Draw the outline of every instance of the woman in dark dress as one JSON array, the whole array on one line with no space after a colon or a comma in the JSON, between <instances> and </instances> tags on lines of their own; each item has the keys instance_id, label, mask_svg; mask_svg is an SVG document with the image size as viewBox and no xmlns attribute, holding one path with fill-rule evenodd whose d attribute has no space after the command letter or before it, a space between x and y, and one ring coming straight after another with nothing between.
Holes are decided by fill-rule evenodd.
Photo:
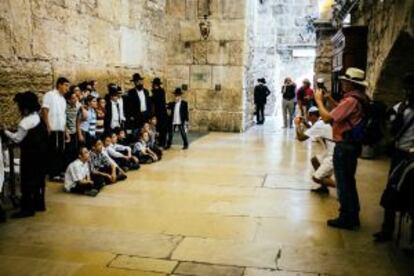
<instances>
[{"instance_id":1,"label":"woman in dark dress","mask_svg":"<svg viewBox=\"0 0 414 276\"><path fill-rule=\"evenodd\" d=\"M22 117L16 132L12 132L5 130L5 135L13 142L20 145L21 153L20 161L21 189L22 198L21 199L21 210L13 214L11 218L20 218L34 216L36 211L45 211L45 184L47 147L48 135L47 130L38 113L40 109L38 98L33 92L28 91L23 93L19 93L15 96L14 101L17 105Z\"/></svg>"},{"instance_id":2,"label":"woman in dark dress","mask_svg":"<svg viewBox=\"0 0 414 276\"><path fill-rule=\"evenodd\" d=\"M157 130L159 133L158 141L160 147L165 148L166 144L166 137L168 129L168 122L166 98L164 89L161 87L162 83L159 78L155 78L152 83L153 88L152 91L152 99L154 114L157 119Z\"/></svg>"}]
</instances>

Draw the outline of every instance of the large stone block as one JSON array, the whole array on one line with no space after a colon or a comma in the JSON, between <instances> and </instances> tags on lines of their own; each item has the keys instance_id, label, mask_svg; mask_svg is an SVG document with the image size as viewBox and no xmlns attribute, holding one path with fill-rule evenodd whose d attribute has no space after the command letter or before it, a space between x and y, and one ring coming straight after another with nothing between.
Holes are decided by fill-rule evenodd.
<instances>
[{"instance_id":1,"label":"large stone block","mask_svg":"<svg viewBox=\"0 0 414 276\"><path fill-rule=\"evenodd\" d=\"M239 66L213 66L213 71L212 75L213 75L212 81L214 86L218 84L220 84L223 89L241 89L243 86L243 67Z\"/></svg>"},{"instance_id":2,"label":"large stone block","mask_svg":"<svg viewBox=\"0 0 414 276\"><path fill-rule=\"evenodd\" d=\"M210 51L209 43L204 41L200 41L202 42L196 42L192 43L193 57L193 64L207 64L207 58L208 54L211 50Z\"/></svg>"},{"instance_id":3,"label":"large stone block","mask_svg":"<svg viewBox=\"0 0 414 276\"><path fill-rule=\"evenodd\" d=\"M183 21L181 22L180 23L180 37L181 41L197 41L201 40L201 37L198 22L196 21Z\"/></svg>"},{"instance_id":4,"label":"large stone block","mask_svg":"<svg viewBox=\"0 0 414 276\"><path fill-rule=\"evenodd\" d=\"M178 0L167 0L166 13L176 18L183 19L185 19L186 15L186 2L188 1Z\"/></svg>"},{"instance_id":5,"label":"large stone block","mask_svg":"<svg viewBox=\"0 0 414 276\"><path fill-rule=\"evenodd\" d=\"M222 110L222 97L221 92L213 90L205 89L200 89L196 90L192 90L196 96L196 104L195 108L198 110L209 110L211 111Z\"/></svg>"},{"instance_id":6,"label":"large stone block","mask_svg":"<svg viewBox=\"0 0 414 276\"><path fill-rule=\"evenodd\" d=\"M210 39L213 40L244 40L245 32L245 21L241 19L236 19L238 20L211 20L211 26Z\"/></svg>"},{"instance_id":7,"label":"large stone block","mask_svg":"<svg viewBox=\"0 0 414 276\"><path fill-rule=\"evenodd\" d=\"M8 45L12 47L13 51L17 56L27 58L31 56L31 39L33 34L33 30L31 8L30 0L3 0L0 4L0 28L5 32L2 37L8 38L8 42L1 39L1 43L7 44L3 46L7 52L9 48Z\"/></svg>"},{"instance_id":8,"label":"large stone block","mask_svg":"<svg viewBox=\"0 0 414 276\"><path fill-rule=\"evenodd\" d=\"M148 42L147 38L140 32L134 29L129 28L125 27L120 27L121 37L120 43L121 51L121 60L122 64L129 65L140 64L144 64L147 62L147 58L146 53L147 49L146 45Z\"/></svg>"},{"instance_id":9,"label":"large stone block","mask_svg":"<svg viewBox=\"0 0 414 276\"><path fill-rule=\"evenodd\" d=\"M120 53L120 32L115 30L113 26L109 23L105 21L98 19L92 19L89 24L89 33L90 37L89 44L90 57L91 61L96 63L111 64L119 64L121 54Z\"/></svg>"},{"instance_id":10,"label":"large stone block","mask_svg":"<svg viewBox=\"0 0 414 276\"><path fill-rule=\"evenodd\" d=\"M190 67L185 65L169 65L166 70L166 77L170 79L180 79L186 81L187 84L189 81L190 71Z\"/></svg>"},{"instance_id":11,"label":"large stone block","mask_svg":"<svg viewBox=\"0 0 414 276\"><path fill-rule=\"evenodd\" d=\"M187 1L182 1L186 3L186 19L189 20L195 20L197 17L197 13L198 5L197 7L198 1L199 0L185 0Z\"/></svg>"},{"instance_id":12,"label":"large stone block","mask_svg":"<svg viewBox=\"0 0 414 276\"><path fill-rule=\"evenodd\" d=\"M207 65L192 65L190 71L190 85L191 89L208 89L212 88L212 67Z\"/></svg>"},{"instance_id":13,"label":"large stone block","mask_svg":"<svg viewBox=\"0 0 414 276\"><path fill-rule=\"evenodd\" d=\"M246 7L245 0L222 0L223 11L222 11L224 20L225 19L241 19L245 17Z\"/></svg>"},{"instance_id":14,"label":"large stone block","mask_svg":"<svg viewBox=\"0 0 414 276\"><path fill-rule=\"evenodd\" d=\"M192 56L192 51L191 47L185 47L185 43L181 41L175 41L169 44L171 45L167 48L168 64L192 64L193 59Z\"/></svg>"},{"instance_id":15,"label":"large stone block","mask_svg":"<svg viewBox=\"0 0 414 276\"><path fill-rule=\"evenodd\" d=\"M33 55L37 58L41 58L45 59L54 58L56 59L64 57L65 50L66 44L62 42L66 40L65 32L65 28L64 24L55 21L38 18L33 19Z\"/></svg>"}]
</instances>

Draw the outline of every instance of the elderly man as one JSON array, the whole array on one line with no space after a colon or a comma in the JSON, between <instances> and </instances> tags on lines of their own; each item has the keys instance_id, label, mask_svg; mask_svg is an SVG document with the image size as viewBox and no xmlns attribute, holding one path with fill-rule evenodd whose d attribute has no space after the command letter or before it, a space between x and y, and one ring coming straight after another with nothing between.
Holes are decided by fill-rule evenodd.
<instances>
[{"instance_id":1,"label":"elderly man","mask_svg":"<svg viewBox=\"0 0 414 276\"><path fill-rule=\"evenodd\" d=\"M365 90L368 85L365 79L365 72L357 68L350 68L346 69L346 74L340 77L343 91L343 99L330 111L325 107L324 94L320 89L316 92L315 97L322 119L326 122L332 124L333 132L333 139L335 143L334 153L333 157L334 171L337 184L337 190L340 206L338 218L327 221L328 226L350 230L360 226L359 214L360 208L355 176L357 167L357 161L361 151L361 141L354 139L354 130L360 129L365 115L364 108L369 102L369 99L365 93Z\"/></svg>"}]
</instances>

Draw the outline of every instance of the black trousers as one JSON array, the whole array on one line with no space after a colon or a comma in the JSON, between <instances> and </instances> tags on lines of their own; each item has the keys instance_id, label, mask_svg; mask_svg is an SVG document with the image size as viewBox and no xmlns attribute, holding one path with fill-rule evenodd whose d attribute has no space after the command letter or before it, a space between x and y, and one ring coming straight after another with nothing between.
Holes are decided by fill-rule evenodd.
<instances>
[{"instance_id":1,"label":"black trousers","mask_svg":"<svg viewBox=\"0 0 414 276\"><path fill-rule=\"evenodd\" d=\"M49 163L48 168L49 177L53 178L54 177L59 176L63 173L65 169L64 164L65 166L65 139L63 131L52 131L49 136L48 147L48 159Z\"/></svg>"},{"instance_id":2,"label":"black trousers","mask_svg":"<svg viewBox=\"0 0 414 276\"><path fill-rule=\"evenodd\" d=\"M65 168L72 162L77 159L78 154L78 150L79 146L78 137L76 133L74 134L70 134L70 142L65 144Z\"/></svg>"},{"instance_id":3,"label":"black trousers","mask_svg":"<svg viewBox=\"0 0 414 276\"><path fill-rule=\"evenodd\" d=\"M186 146L188 146L188 141L187 134L185 130L184 124L180 124L182 125L173 125L169 128L168 139L167 146L171 146L172 144L174 132L175 128L178 128L180 132L183 141L183 145Z\"/></svg>"},{"instance_id":4,"label":"black trousers","mask_svg":"<svg viewBox=\"0 0 414 276\"><path fill-rule=\"evenodd\" d=\"M259 123L263 123L265 120L265 114L264 116L265 108L265 104L256 104L256 122Z\"/></svg>"},{"instance_id":5,"label":"black trousers","mask_svg":"<svg viewBox=\"0 0 414 276\"><path fill-rule=\"evenodd\" d=\"M159 133L158 142L160 147L165 147L167 142L168 126L168 117L166 116L159 116L158 114L157 119L157 130Z\"/></svg>"},{"instance_id":6,"label":"black trousers","mask_svg":"<svg viewBox=\"0 0 414 276\"><path fill-rule=\"evenodd\" d=\"M21 186L21 212L27 214L33 214L37 211L41 211L45 210L45 179L39 179L33 179L29 181L22 181Z\"/></svg>"},{"instance_id":7,"label":"black trousers","mask_svg":"<svg viewBox=\"0 0 414 276\"><path fill-rule=\"evenodd\" d=\"M395 229L396 213L397 213L395 209L387 206L385 206L384 209L384 220L382 226L382 231L387 233L389 234L393 234ZM389 172L389 176L390 176L395 167L399 164L404 160L410 157L409 153L396 149L395 148L392 154L391 163ZM414 227L414 222L413 224L413 229Z\"/></svg>"},{"instance_id":8,"label":"black trousers","mask_svg":"<svg viewBox=\"0 0 414 276\"><path fill-rule=\"evenodd\" d=\"M69 191L72 193L83 194L93 189L95 189L99 191L105 184L105 180L103 176L98 175L94 175L90 178L92 178L93 184L78 184Z\"/></svg>"}]
</instances>

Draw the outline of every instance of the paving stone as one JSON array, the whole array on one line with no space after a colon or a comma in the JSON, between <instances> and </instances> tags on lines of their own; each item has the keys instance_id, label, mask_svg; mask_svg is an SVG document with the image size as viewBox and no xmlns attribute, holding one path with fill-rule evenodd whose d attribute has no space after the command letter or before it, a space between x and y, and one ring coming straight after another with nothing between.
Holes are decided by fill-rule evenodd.
<instances>
[{"instance_id":1,"label":"paving stone","mask_svg":"<svg viewBox=\"0 0 414 276\"><path fill-rule=\"evenodd\" d=\"M158 259L146 258L142 258L135 256L123 255L119 255L110 263L110 267L135 270L143 271L160 272L171 273L176 266L178 262Z\"/></svg>"},{"instance_id":2,"label":"paving stone","mask_svg":"<svg viewBox=\"0 0 414 276\"><path fill-rule=\"evenodd\" d=\"M208 276L212 275L217 276L242 276L244 268L240 267L228 266L223 266L211 264L206 264L190 262L180 262L178 266L173 272L181 275L204 276Z\"/></svg>"}]
</instances>

